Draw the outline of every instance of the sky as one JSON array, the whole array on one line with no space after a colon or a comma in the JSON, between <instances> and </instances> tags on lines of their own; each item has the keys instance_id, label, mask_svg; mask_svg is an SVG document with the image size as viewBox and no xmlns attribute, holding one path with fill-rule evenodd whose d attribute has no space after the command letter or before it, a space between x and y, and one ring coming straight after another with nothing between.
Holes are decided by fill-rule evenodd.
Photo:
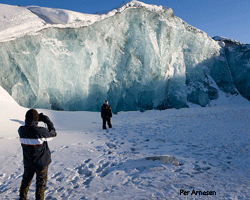
<instances>
[{"instance_id":1,"label":"sky","mask_svg":"<svg viewBox=\"0 0 250 200\"><path fill-rule=\"evenodd\" d=\"M207 33L210 37L221 36L233 39L246 44L250 44L250 0L142 0L140 1L149 4L160 5L172 8L175 15L191 25ZM92 14L98 12L107 11L112 9L123 3L123 0L93 0L89 1L85 0L41 0L1 0L0 3L12 5L19 5L24 6L37 5L35 6L65 9L79 12Z\"/></svg>"}]
</instances>

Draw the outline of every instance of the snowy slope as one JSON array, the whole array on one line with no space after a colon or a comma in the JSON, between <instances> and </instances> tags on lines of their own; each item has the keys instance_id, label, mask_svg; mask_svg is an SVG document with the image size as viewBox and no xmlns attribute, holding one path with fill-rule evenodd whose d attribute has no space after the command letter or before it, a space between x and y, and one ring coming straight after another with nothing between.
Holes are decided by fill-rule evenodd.
<instances>
[{"instance_id":1,"label":"snowy slope","mask_svg":"<svg viewBox=\"0 0 250 200\"><path fill-rule=\"evenodd\" d=\"M1 137L14 137L16 136L16 132L14 133L10 132L9 129L16 128L20 127L19 126L18 124L12 122L19 119L19 117L24 115L27 109L20 107L10 95L1 87L0 88L0 107L1 113L0 120L1 124L0 129ZM14 123L14 128L13 126Z\"/></svg>"}]
</instances>

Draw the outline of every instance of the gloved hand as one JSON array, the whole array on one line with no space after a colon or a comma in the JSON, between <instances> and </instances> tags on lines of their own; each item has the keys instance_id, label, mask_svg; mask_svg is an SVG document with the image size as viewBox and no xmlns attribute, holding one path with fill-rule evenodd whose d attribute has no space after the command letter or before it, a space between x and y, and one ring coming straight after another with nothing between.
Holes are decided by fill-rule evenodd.
<instances>
[{"instance_id":1,"label":"gloved hand","mask_svg":"<svg viewBox=\"0 0 250 200\"><path fill-rule=\"evenodd\" d=\"M53 124L50 120L48 116L44 115L42 114L44 113L40 113L39 116L39 121L41 121L47 124L49 130L50 132L53 128L54 130L54 125Z\"/></svg>"},{"instance_id":2,"label":"gloved hand","mask_svg":"<svg viewBox=\"0 0 250 200\"><path fill-rule=\"evenodd\" d=\"M39 116L39 121L41 121L45 123L49 120L46 118L49 118L45 115L42 114L44 113L40 113Z\"/></svg>"}]
</instances>

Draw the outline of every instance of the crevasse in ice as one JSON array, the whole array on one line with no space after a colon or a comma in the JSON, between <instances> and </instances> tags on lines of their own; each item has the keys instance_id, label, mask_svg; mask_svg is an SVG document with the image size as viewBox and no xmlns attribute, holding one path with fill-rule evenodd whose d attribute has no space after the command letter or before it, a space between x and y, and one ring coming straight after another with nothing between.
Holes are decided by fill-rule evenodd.
<instances>
[{"instance_id":1,"label":"crevasse in ice","mask_svg":"<svg viewBox=\"0 0 250 200\"><path fill-rule=\"evenodd\" d=\"M205 33L189 25L174 15L170 8L163 11L150 11L142 7L131 7L113 16L86 27L78 28L51 28L42 30L35 35L28 35L15 40L1 43L0 48L0 84L21 106L39 108L49 108L63 110L76 110L99 111L103 101L107 98L114 112L123 111L155 109L178 108L187 107L188 101L205 107L212 100L218 98L218 91L221 90L227 93L234 94L238 92L234 84L224 47L222 47Z\"/></svg>"}]
</instances>

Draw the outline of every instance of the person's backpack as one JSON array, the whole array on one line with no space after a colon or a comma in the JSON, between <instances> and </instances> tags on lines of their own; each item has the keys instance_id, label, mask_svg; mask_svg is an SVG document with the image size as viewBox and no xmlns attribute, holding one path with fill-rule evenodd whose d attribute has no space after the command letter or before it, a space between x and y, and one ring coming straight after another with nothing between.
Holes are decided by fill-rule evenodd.
<instances>
[{"instance_id":1,"label":"person's backpack","mask_svg":"<svg viewBox=\"0 0 250 200\"><path fill-rule=\"evenodd\" d=\"M107 117L105 116L112 117L112 111L110 106L108 105L103 105L101 111L102 117Z\"/></svg>"}]
</instances>

